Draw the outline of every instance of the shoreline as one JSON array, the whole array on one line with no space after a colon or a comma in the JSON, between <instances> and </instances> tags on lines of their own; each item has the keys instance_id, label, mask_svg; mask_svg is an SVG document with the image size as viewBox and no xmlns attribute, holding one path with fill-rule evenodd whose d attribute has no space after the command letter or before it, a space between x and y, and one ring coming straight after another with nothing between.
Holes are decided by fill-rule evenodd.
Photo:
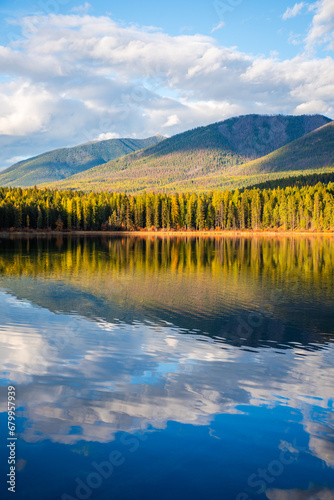
<instances>
[{"instance_id":1,"label":"shoreline","mask_svg":"<svg viewBox=\"0 0 334 500\"><path fill-rule=\"evenodd\" d=\"M195 237L199 236L214 237L247 237L260 236L267 237L294 236L334 237L334 231L290 231L270 230L266 231L236 230L222 230L218 231L214 230L174 231L103 231L96 230L90 231L79 230L65 231L52 231L34 230L32 231L0 231L0 237L25 236L35 237L36 236L113 236L125 236L129 237L133 236L137 236L145 237L149 236L160 237Z\"/></svg>"}]
</instances>

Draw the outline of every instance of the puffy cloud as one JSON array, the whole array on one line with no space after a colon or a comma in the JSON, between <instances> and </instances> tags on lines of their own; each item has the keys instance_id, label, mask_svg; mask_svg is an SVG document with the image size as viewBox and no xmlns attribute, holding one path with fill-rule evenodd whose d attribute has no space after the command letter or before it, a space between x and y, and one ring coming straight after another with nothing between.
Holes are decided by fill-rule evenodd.
<instances>
[{"instance_id":1,"label":"puffy cloud","mask_svg":"<svg viewBox=\"0 0 334 500\"><path fill-rule=\"evenodd\" d=\"M293 105L293 113L298 114L304 109L307 114L307 112L328 114L332 111L333 101L332 97L334 89L333 81L334 71L334 62L332 58L328 57L324 59L314 59L310 60L303 56L299 56L291 60L279 61L264 59L258 59L252 64L242 76L244 81L255 84L265 92L270 88L271 95L286 95L286 107ZM316 103L319 103L319 108L316 107ZM266 75L264 79L263 74Z\"/></svg>"},{"instance_id":2,"label":"puffy cloud","mask_svg":"<svg viewBox=\"0 0 334 500\"><path fill-rule=\"evenodd\" d=\"M25 81L20 80L6 84L0 85L0 105L2 112L0 119L0 134L9 135L25 135L43 130L47 125L53 104L54 100L50 92L41 86L37 86Z\"/></svg>"},{"instance_id":3,"label":"puffy cloud","mask_svg":"<svg viewBox=\"0 0 334 500\"><path fill-rule=\"evenodd\" d=\"M327 44L333 51L334 47L334 4L332 0L321 0L315 4L316 11L313 19L311 28L309 32L306 41L309 48L316 44Z\"/></svg>"},{"instance_id":4,"label":"puffy cloud","mask_svg":"<svg viewBox=\"0 0 334 500\"><path fill-rule=\"evenodd\" d=\"M96 140L101 141L105 140L116 139L120 137L119 134L111 132L107 133L103 133L99 135L96 139Z\"/></svg>"},{"instance_id":5,"label":"puffy cloud","mask_svg":"<svg viewBox=\"0 0 334 500\"><path fill-rule=\"evenodd\" d=\"M170 127L176 125L180 123L180 120L176 114L168 116L168 119L164 125L163 123L163 127Z\"/></svg>"},{"instance_id":6,"label":"puffy cloud","mask_svg":"<svg viewBox=\"0 0 334 500\"><path fill-rule=\"evenodd\" d=\"M301 104L296 108L296 112L299 114L308 114L323 113L327 111L327 107L325 102L320 100L312 100Z\"/></svg>"},{"instance_id":7,"label":"puffy cloud","mask_svg":"<svg viewBox=\"0 0 334 500\"><path fill-rule=\"evenodd\" d=\"M197 126L225 119L233 115L249 113L301 113L304 109L329 114L333 108L334 63L332 58L321 59L305 55L282 61L273 56L268 58L253 56L240 52L237 48L220 46L212 37L198 35L171 36L157 29L120 25L107 16L99 17L77 13L69 15L47 15L31 16L14 20L22 34L21 39L0 48L0 64L6 76L0 87L0 101L2 108L0 127L1 165L6 166L8 158L36 154L52 148L73 145L98 138L122 136L144 137L161 132L167 127L170 135ZM329 31L331 1L323 0L316 8L309 40L320 40ZM296 12L296 6L290 10Z\"/></svg>"}]
</instances>

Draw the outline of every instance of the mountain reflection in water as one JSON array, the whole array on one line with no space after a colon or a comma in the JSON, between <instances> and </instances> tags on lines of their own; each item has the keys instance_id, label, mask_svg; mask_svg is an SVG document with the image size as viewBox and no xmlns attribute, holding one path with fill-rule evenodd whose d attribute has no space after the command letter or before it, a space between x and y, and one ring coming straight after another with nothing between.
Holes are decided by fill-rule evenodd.
<instances>
[{"instance_id":1,"label":"mountain reflection in water","mask_svg":"<svg viewBox=\"0 0 334 500\"><path fill-rule=\"evenodd\" d=\"M334 427L333 408L334 346L333 338L334 274L333 243L331 238L121 238L61 237L55 238L16 238L0 240L0 286L1 320L0 333L2 373L1 418L6 418L7 384L15 384L18 395L19 465L17 499L55 499L67 494L76 499L76 477L83 481L92 470L92 463L102 461L113 448L125 456L124 464L92 494L92 498L149 499L247 499L260 498L279 499L334 498ZM44 478L36 482L28 480L38 473ZM138 446L126 446L136 435ZM259 476L259 471L267 470L267 476Z\"/></svg>"}]
</instances>

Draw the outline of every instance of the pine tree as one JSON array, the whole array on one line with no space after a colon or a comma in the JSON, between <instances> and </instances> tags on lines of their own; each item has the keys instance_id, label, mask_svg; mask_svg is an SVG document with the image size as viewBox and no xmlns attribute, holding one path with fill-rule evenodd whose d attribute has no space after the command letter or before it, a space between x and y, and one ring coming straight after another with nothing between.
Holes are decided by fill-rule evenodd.
<instances>
[{"instance_id":1,"label":"pine tree","mask_svg":"<svg viewBox=\"0 0 334 500\"><path fill-rule=\"evenodd\" d=\"M149 229L152 227L153 223L153 211L152 206L151 199L147 194L146 197L146 228Z\"/></svg>"},{"instance_id":2,"label":"pine tree","mask_svg":"<svg viewBox=\"0 0 334 500\"><path fill-rule=\"evenodd\" d=\"M38 206L38 212L37 223L37 227L38 229L42 229L43 227L43 216L40 206Z\"/></svg>"},{"instance_id":3,"label":"pine tree","mask_svg":"<svg viewBox=\"0 0 334 500\"><path fill-rule=\"evenodd\" d=\"M176 195L173 195L171 199L171 220L173 228L178 228L179 226L179 214L180 216L179 210L179 206L178 199Z\"/></svg>"},{"instance_id":4,"label":"pine tree","mask_svg":"<svg viewBox=\"0 0 334 500\"><path fill-rule=\"evenodd\" d=\"M76 227L79 229L81 229L82 225L82 203L80 197L76 197L75 202L76 214Z\"/></svg>"},{"instance_id":5,"label":"pine tree","mask_svg":"<svg viewBox=\"0 0 334 500\"><path fill-rule=\"evenodd\" d=\"M125 229L128 231L132 229L133 223L132 225L131 215L130 204L128 200L126 201L125 218Z\"/></svg>"},{"instance_id":6,"label":"pine tree","mask_svg":"<svg viewBox=\"0 0 334 500\"><path fill-rule=\"evenodd\" d=\"M155 195L154 200L154 225L156 229L159 229L160 227L160 197L159 195Z\"/></svg>"},{"instance_id":7,"label":"pine tree","mask_svg":"<svg viewBox=\"0 0 334 500\"><path fill-rule=\"evenodd\" d=\"M169 227L169 215L168 206L166 198L162 200L162 227L165 229Z\"/></svg>"},{"instance_id":8,"label":"pine tree","mask_svg":"<svg viewBox=\"0 0 334 500\"><path fill-rule=\"evenodd\" d=\"M186 210L185 222L187 229L192 229L193 227L193 222L194 218L193 211L193 200L192 196L190 196L187 201Z\"/></svg>"},{"instance_id":9,"label":"pine tree","mask_svg":"<svg viewBox=\"0 0 334 500\"><path fill-rule=\"evenodd\" d=\"M200 197L197 199L197 203L196 222L196 226L198 230L202 230L204 229L205 221L205 215L203 202L201 198Z\"/></svg>"},{"instance_id":10,"label":"pine tree","mask_svg":"<svg viewBox=\"0 0 334 500\"><path fill-rule=\"evenodd\" d=\"M66 205L67 213L67 229L71 230L72 228L72 208L73 204L72 199L68 199L67 202L67 207Z\"/></svg>"}]
</instances>

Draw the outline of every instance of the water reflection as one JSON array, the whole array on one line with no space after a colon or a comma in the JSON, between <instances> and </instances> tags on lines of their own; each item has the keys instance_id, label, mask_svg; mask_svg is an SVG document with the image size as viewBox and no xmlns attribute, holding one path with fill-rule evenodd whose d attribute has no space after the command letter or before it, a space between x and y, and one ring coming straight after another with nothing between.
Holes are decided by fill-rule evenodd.
<instances>
[{"instance_id":1,"label":"water reflection","mask_svg":"<svg viewBox=\"0 0 334 500\"><path fill-rule=\"evenodd\" d=\"M167 321L187 331L198 330L240 345L240 338L247 338L246 345L255 346L262 340L274 340L282 344L294 340L304 344L321 340L328 341L333 336L331 327L333 304L334 274L334 258L332 238L226 238L76 238L59 236L58 238L16 238L0 240L0 282L18 295L53 311L74 312L90 318L103 318L110 322L121 320L127 323L150 320L154 322Z\"/></svg>"},{"instance_id":2,"label":"water reflection","mask_svg":"<svg viewBox=\"0 0 334 500\"><path fill-rule=\"evenodd\" d=\"M332 500L334 497L334 490L330 490L326 488L317 488L305 491L297 489L291 490L277 490L275 489L267 491L267 496L269 500Z\"/></svg>"},{"instance_id":3,"label":"water reflection","mask_svg":"<svg viewBox=\"0 0 334 500\"><path fill-rule=\"evenodd\" d=\"M311 498L332 499L334 490L334 421L333 406L334 352L332 317L333 305L333 251L329 240L304 239L268 240L216 240L74 239L1 241L0 356L2 369L0 411L6 413L6 389L8 381L18 386L21 457L23 461L21 498L60 498L64 491L74 494L74 479L89 473L92 461L105 456L109 449L122 449L121 434L150 437L127 460L119 475L99 489L96 498L139 498L137 487L145 498L238 498L298 499ZM58 472L59 484L50 494L50 471L45 471L49 484L27 486L29 474L35 470L34 453L37 446L40 458L54 456L52 467L69 466L72 473ZM268 469L282 452L291 454L293 461L281 473L267 481L262 492L256 482L259 469ZM206 478L194 478L194 466L202 468ZM163 471L168 470L169 480L162 491ZM186 490L175 493L174 489L180 480ZM151 470L150 477L143 483L147 467Z\"/></svg>"}]
</instances>

